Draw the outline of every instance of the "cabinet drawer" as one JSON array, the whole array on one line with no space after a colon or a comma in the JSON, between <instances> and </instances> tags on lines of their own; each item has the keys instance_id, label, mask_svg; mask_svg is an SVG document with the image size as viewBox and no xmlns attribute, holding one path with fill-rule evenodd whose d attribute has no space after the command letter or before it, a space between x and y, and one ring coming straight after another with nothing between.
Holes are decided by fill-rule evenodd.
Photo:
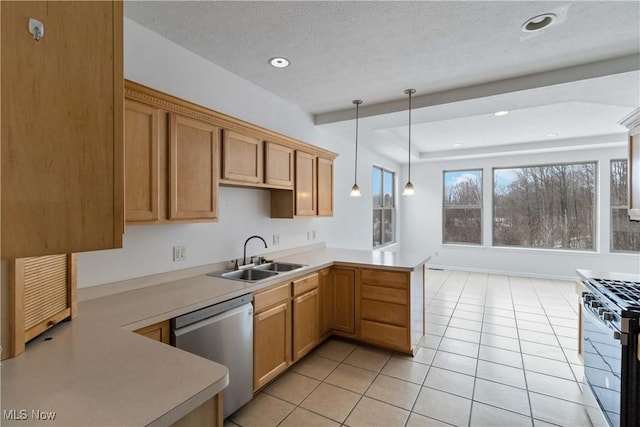
<instances>
[{"instance_id":1,"label":"cabinet drawer","mask_svg":"<svg viewBox=\"0 0 640 427\"><path fill-rule=\"evenodd\" d=\"M395 288L388 288L376 286L362 285L361 288L361 296L363 299L367 299L379 301L388 302L399 304L408 304L408 295L407 290Z\"/></svg>"},{"instance_id":2,"label":"cabinet drawer","mask_svg":"<svg viewBox=\"0 0 640 427\"><path fill-rule=\"evenodd\" d=\"M254 309L256 313L261 311L289 298L290 292L289 287L289 283L284 283L273 288L254 294Z\"/></svg>"},{"instance_id":3,"label":"cabinet drawer","mask_svg":"<svg viewBox=\"0 0 640 427\"><path fill-rule=\"evenodd\" d=\"M410 347L407 328L370 321L362 320L360 325L361 329L361 340L369 342L379 344L399 349L406 350Z\"/></svg>"},{"instance_id":4,"label":"cabinet drawer","mask_svg":"<svg viewBox=\"0 0 640 427\"><path fill-rule=\"evenodd\" d=\"M399 326L407 326L408 312L407 313L408 308L406 305L402 305L362 299L361 304L361 318L387 323Z\"/></svg>"},{"instance_id":5,"label":"cabinet drawer","mask_svg":"<svg viewBox=\"0 0 640 427\"><path fill-rule=\"evenodd\" d=\"M318 288L319 282L317 273L315 273L304 277L293 282L293 295L296 296L300 295L314 289Z\"/></svg>"},{"instance_id":6,"label":"cabinet drawer","mask_svg":"<svg viewBox=\"0 0 640 427\"><path fill-rule=\"evenodd\" d=\"M381 270L365 269L361 269L361 283L371 285L395 288L408 288L408 273L404 272Z\"/></svg>"}]
</instances>

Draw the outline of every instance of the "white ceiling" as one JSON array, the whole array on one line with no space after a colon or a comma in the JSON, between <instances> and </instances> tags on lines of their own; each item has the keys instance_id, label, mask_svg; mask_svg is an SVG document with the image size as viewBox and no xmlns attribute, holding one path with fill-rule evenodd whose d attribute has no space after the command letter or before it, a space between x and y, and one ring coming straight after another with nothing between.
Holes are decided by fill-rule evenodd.
<instances>
[{"instance_id":1,"label":"white ceiling","mask_svg":"<svg viewBox=\"0 0 640 427\"><path fill-rule=\"evenodd\" d=\"M190 2L186 1L138 2L126 2L124 15L224 68L293 103L314 116L317 124L351 141L354 135L354 99L362 99L360 128L363 144L397 161L407 162L408 121L406 88L415 88L412 136L413 160L469 156L594 144L619 143L623 128L616 122L640 104L640 1L553 1L422 1L378 2L342 1ZM550 11L559 17L556 24L535 34L521 32L521 25L530 18ZM292 63L288 69L274 69L266 62L272 56L286 56ZM495 118L493 111L510 110L510 115ZM545 138L548 133L558 133L556 138Z\"/></svg>"}]
</instances>

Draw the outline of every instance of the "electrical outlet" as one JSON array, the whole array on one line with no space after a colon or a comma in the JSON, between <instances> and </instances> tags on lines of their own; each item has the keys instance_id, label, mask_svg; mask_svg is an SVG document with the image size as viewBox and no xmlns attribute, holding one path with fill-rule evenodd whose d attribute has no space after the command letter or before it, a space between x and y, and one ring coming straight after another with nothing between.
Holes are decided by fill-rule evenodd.
<instances>
[{"instance_id":1,"label":"electrical outlet","mask_svg":"<svg viewBox=\"0 0 640 427\"><path fill-rule=\"evenodd\" d=\"M280 244L280 235L278 234L273 234L273 245L276 246Z\"/></svg>"},{"instance_id":2,"label":"electrical outlet","mask_svg":"<svg viewBox=\"0 0 640 427\"><path fill-rule=\"evenodd\" d=\"M312 230L312 240L315 240L316 238L316 230Z\"/></svg>"},{"instance_id":3,"label":"electrical outlet","mask_svg":"<svg viewBox=\"0 0 640 427\"><path fill-rule=\"evenodd\" d=\"M311 231L307 231L307 240L311 240L311 233L312 233Z\"/></svg>"},{"instance_id":4,"label":"electrical outlet","mask_svg":"<svg viewBox=\"0 0 640 427\"><path fill-rule=\"evenodd\" d=\"M179 261L183 261L187 259L187 255L186 246L174 246L173 249L173 260L174 262Z\"/></svg>"}]
</instances>

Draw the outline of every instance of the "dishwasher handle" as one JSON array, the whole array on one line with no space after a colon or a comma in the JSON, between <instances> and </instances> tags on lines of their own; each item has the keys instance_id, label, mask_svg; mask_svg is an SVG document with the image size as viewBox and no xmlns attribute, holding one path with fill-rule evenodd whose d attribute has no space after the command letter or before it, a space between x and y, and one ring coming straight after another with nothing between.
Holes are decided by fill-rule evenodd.
<instances>
[{"instance_id":1,"label":"dishwasher handle","mask_svg":"<svg viewBox=\"0 0 640 427\"><path fill-rule=\"evenodd\" d=\"M238 314L253 318L253 309L252 304L249 303L226 311L191 324L180 328L177 328L173 331L175 339L201 328L207 327L207 326L224 320L230 317L237 316ZM252 321L247 324L252 327ZM175 346L181 349L181 346L177 345Z\"/></svg>"},{"instance_id":2,"label":"dishwasher handle","mask_svg":"<svg viewBox=\"0 0 640 427\"><path fill-rule=\"evenodd\" d=\"M253 294L246 294L241 296L215 304L175 318L173 324L173 329L177 330L188 326L240 306L253 302Z\"/></svg>"}]
</instances>

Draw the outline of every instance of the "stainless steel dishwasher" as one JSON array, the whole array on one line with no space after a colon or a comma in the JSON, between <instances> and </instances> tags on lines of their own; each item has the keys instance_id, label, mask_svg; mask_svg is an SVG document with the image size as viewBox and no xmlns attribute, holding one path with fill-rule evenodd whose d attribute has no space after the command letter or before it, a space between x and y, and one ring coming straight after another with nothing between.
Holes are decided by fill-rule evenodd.
<instances>
[{"instance_id":1,"label":"stainless steel dishwasher","mask_svg":"<svg viewBox=\"0 0 640 427\"><path fill-rule=\"evenodd\" d=\"M252 294L248 294L195 311L173 319L172 324L173 339L176 347L227 366L229 371L229 385L223 391L224 418L252 399L253 377L253 310L251 302L253 298Z\"/></svg>"}]
</instances>

